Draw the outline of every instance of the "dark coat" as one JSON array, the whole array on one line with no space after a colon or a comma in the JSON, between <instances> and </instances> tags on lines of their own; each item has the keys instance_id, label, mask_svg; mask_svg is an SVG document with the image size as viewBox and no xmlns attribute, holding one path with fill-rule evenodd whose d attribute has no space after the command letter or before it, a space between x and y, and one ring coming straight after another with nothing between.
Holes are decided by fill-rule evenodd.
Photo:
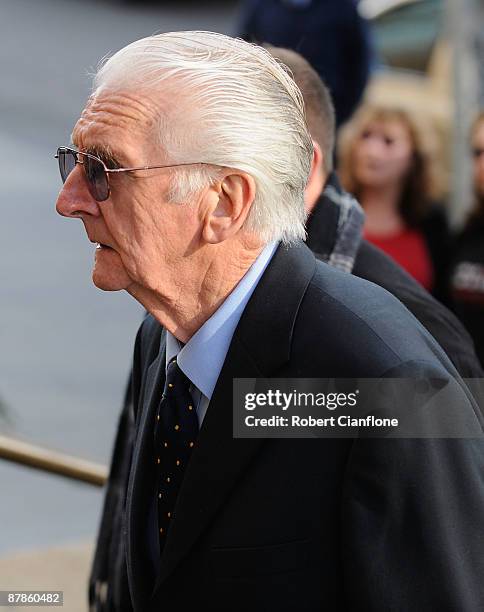
<instances>
[{"instance_id":1,"label":"dark coat","mask_svg":"<svg viewBox=\"0 0 484 612\"><path fill-rule=\"evenodd\" d=\"M127 494L117 511L124 515L124 530L112 536L126 544L127 578L135 611L194 610L226 612L279 610L283 612L333 610L429 610L471 612L484 608L482 538L484 515L484 448L482 440L386 439L234 439L232 435L232 378L237 377L442 377L450 381L458 374L440 347L393 296L372 284L316 261L307 247L300 245L290 248L279 248L249 301L236 330L185 475L154 590L145 543L145 526L153 480L152 424L164 382L165 360L165 333L153 317L146 318L137 337L133 368L134 446L126 446L112 464L131 455ZM475 419L477 433L483 432L479 414L458 382L460 391L457 418ZM120 584L109 575L109 584Z\"/></svg>"},{"instance_id":2,"label":"dark coat","mask_svg":"<svg viewBox=\"0 0 484 612\"><path fill-rule=\"evenodd\" d=\"M434 282L432 290L432 294L439 302L449 305L448 280L452 240L446 212L442 204L433 202L419 227L423 235L429 253L433 268L434 274Z\"/></svg>"},{"instance_id":3,"label":"dark coat","mask_svg":"<svg viewBox=\"0 0 484 612\"><path fill-rule=\"evenodd\" d=\"M384 253L367 241L358 237L361 241L355 260L352 272L355 275L368 280L386 289L401 301L435 338L445 351L462 377L475 378L484 377L471 337L454 314L434 298L423 288L402 268ZM307 244L316 255L327 261L336 244L339 214L338 206L324 191L307 222ZM328 182L336 191L343 192L335 174L331 174ZM439 243L438 237L442 233L439 229L434 238L434 243Z\"/></svg>"},{"instance_id":4,"label":"dark coat","mask_svg":"<svg viewBox=\"0 0 484 612\"><path fill-rule=\"evenodd\" d=\"M459 235L456 240L453 248L450 278L450 289L453 309L461 320L472 337L476 346L477 355L484 366L484 215L469 224Z\"/></svg>"}]
</instances>

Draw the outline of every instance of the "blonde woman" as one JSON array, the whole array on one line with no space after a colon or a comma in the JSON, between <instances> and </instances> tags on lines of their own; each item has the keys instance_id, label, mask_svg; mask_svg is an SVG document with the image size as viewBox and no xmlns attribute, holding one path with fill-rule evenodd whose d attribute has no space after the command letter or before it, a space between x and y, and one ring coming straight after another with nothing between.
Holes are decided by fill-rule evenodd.
<instances>
[{"instance_id":1,"label":"blonde woman","mask_svg":"<svg viewBox=\"0 0 484 612\"><path fill-rule=\"evenodd\" d=\"M426 289L443 299L448 258L448 230L444 210L435 202L442 192L437 170L433 136L428 129L424 132L409 113L401 109L380 107L367 105L361 108L354 118L342 131L340 142L340 174L344 187L357 197L365 211L366 217L364 231L365 238L383 250L396 261Z\"/></svg>"}]
</instances>

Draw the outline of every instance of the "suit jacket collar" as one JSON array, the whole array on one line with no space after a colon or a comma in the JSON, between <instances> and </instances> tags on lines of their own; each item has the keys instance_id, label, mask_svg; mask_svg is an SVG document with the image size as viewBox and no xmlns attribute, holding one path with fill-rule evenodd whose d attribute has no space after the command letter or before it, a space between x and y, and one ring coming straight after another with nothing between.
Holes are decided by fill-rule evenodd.
<instances>
[{"instance_id":1,"label":"suit jacket collar","mask_svg":"<svg viewBox=\"0 0 484 612\"><path fill-rule=\"evenodd\" d=\"M247 465L266 441L262 439L234 439L232 432L232 386L234 377L271 377L289 360L293 328L302 298L314 273L316 262L310 250L302 243L290 247L280 246L260 281L245 309L234 335L182 483L162 557L154 592L161 589L165 580L187 554L203 532L243 473ZM143 548L145 540L143 531L146 518L146 510L154 479L152 444L152 426L165 378L164 343L163 337L159 354L148 370L145 397L134 452L127 499L128 571L135 610L144 612L149 594L148 562Z\"/></svg>"}]
</instances>

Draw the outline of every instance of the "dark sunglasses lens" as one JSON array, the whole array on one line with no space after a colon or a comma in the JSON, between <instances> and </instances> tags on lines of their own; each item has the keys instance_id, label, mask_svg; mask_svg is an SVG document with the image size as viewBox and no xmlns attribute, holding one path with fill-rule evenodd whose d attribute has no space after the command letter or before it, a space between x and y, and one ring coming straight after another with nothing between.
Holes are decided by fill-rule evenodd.
<instances>
[{"instance_id":1,"label":"dark sunglasses lens","mask_svg":"<svg viewBox=\"0 0 484 612\"><path fill-rule=\"evenodd\" d=\"M108 181L107 176L104 170L102 163L97 160L83 155L83 163L90 192L93 197L98 201L102 201L106 200L109 194Z\"/></svg>"},{"instance_id":2,"label":"dark sunglasses lens","mask_svg":"<svg viewBox=\"0 0 484 612\"><path fill-rule=\"evenodd\" d=\"M59 149L57 153L58 157L59 168L61 177L64 184L69 175L75 167L76 163L76 157L74 153L67 150Z\"/></svg>"}]
</instances>

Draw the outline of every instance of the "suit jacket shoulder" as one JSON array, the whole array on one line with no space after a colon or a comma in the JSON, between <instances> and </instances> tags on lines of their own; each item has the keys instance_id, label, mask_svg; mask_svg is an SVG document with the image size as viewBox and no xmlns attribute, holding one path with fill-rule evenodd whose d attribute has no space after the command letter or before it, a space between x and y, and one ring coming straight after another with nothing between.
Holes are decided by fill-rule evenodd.
<instances>
[{"instance_id":1,"label":"suit jacket shoulder","mask_svg":"<svg viewBox=\"0 0 484 612\"><path fill-rule=\"evenodd\" d=\"M314 372L315 376L349 377L353 376L378 377L402 363L416 359L439 363L444 370L455 371L448 358L430 335L407 309L391 294L381 287L367 281L339 271L322 262L318 262L314 275L309 284L295 322L293 338L293 348L302 373L304 368L319 369L319 374Z\"/></svg>"}]
</instances>

